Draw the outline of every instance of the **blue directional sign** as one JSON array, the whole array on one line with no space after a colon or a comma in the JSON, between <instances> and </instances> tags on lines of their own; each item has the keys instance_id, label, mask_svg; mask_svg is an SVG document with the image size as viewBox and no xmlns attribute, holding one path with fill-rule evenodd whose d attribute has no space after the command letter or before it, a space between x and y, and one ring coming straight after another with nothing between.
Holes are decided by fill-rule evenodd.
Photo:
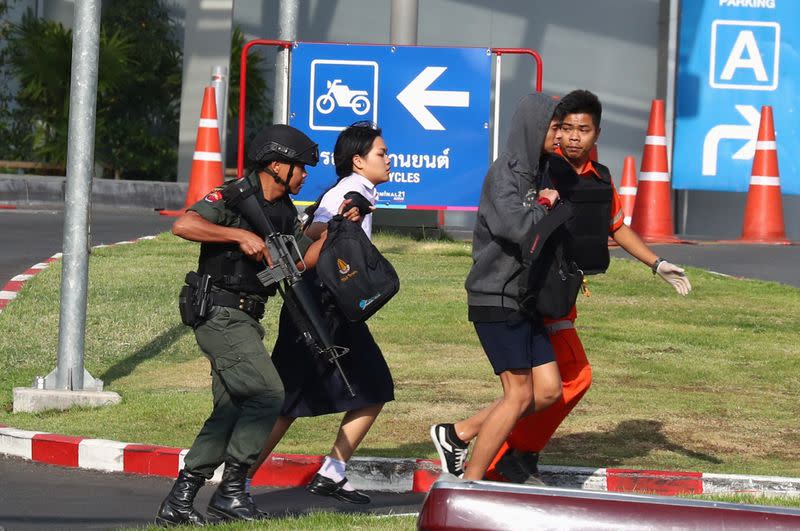
<instances>
[{"instance_id":1,"label":"blue directional sign","mask_svg":"<svg viewBox=\"0 0 800 531\"><path fill-rule=\"evenodd\" d=\"M748 190L762 105L773 106L782 192L800 195L800 160L796 155L800 149L800 129L797 125L800 84L800 1L782 0L716 0L700 2L682 2L681 12L673 169L674 188L744 192Z\"/></svg>"},{"instance_id":2,"label":"blue directional sign","mask_svg":"<svg viewBox=\"0 0 800 531\"><path fill-rule=\"evenodd\" d=\"M382 128L391 161L390 181L378 187L379 206L392 208L475 209L489 161L489 137L491 54L487 48L448 48L331 44L296 43L291 58L290 124L305 132L320 145L320 165L309 170L309 178L295 201L300 204L314 200L336 180L332 151L339 132L354 122L370 120Z\"/></svg>"}]
</instances>

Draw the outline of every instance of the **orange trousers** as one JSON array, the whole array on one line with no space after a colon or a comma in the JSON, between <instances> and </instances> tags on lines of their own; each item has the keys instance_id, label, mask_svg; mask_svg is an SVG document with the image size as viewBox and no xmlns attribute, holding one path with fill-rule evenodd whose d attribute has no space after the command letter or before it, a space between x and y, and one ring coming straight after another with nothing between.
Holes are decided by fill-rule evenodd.
<instances>
[{"instance_id":1,"label":"orange trousers","mask_svg":"<svg viewBox=\"0 0 800 531\"><path fill-rule=\"evenodd\" d=\"M550 335L562 381L562 397L548 408L534 413L519 420L487 470L487 478L496 480L500 479L494 469L495 464L509 447L518 450L530 452L540 452L547 444L558 427L591 386L592 372L582 344L574 327L557 331Z\"/></svg>"}]
</instances>

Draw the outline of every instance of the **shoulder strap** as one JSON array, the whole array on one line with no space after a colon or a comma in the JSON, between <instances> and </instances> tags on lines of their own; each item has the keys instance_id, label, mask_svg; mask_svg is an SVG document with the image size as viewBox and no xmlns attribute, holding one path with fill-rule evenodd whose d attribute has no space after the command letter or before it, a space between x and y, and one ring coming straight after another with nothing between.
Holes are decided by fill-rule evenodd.
<instances>
[{"instance_id":1,"label":"shoulder strap","mask_svg":"<svg viewBox=\"0 0 800 531\"><path fill-rule=\"evenodd\" d=\"M525 262L532 263L537 259L545 243L555 230L569 220L573 215L573 209L570 203L563 202L559 202L545 217L535 224L529 238L530 243L529 253L525 258Z\"/></svg>"},{"instance_id":2,"label":"shoulder strap","mask_svg":"<svg viewBox=\"0 0 800 531\"><path fill-rule=\"evenodd\" d=\"M555 188L551 180L549 170L551 154L546 154L541 157L538 169L535 178L535 184L537 191L547 188Z\"/></svg>"},{"instance_id":3,"label":"shoulder strap","mask_svg":"<svg viewBox=\"0 0 800 531\"><path fill-rule=\"evenodd\" d=\"M611 175L610 170L606 166L595 161L592 162L592 163L600 176L601 176L602 180L607 183L611 183Z\"/></svg>"}]
</instances>

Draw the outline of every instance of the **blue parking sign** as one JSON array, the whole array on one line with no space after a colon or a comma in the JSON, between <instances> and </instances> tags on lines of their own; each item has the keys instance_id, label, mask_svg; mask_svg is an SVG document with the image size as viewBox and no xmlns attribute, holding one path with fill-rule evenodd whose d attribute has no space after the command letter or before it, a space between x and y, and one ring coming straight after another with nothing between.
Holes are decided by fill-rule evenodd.
<instances>
[{"instance_id":1,"label":"blue parking sign","mask_svg":"<svg viewBox=\"0 0 800 531\"><path fill-rule=\"evenodd\" d=\"M489 163L489 135L491 55L487 48L448 48L302 43L296 43L292 55L289 123L305 132L320 145L321 163L315 168L311 168L305 186L296 199L298 205L312 202L335 181L333 150L339 132L355 122L369 121L382 128L392 165L389 181L378 188L378 206L386 208L476 210L483 180Z\"/></svg>"},{"instance_id":2,"label":"blue parking sign","mask_svg":"<svg viewBox=\"0 0 800 531\"><path fill-rule=\"evenodd\" d=\"M712 2L683 2L681 10L673 165L673 186L678 189L689 189L744 192L748 190L762 106L772 106L773 110L782 192L789 194L800 194L800 163L795 155L800 147L800 130L798 126L798 89L800 77L800 2L777 0L754 2L740 0L720 0Z\"/></svg>"}]
</instances>

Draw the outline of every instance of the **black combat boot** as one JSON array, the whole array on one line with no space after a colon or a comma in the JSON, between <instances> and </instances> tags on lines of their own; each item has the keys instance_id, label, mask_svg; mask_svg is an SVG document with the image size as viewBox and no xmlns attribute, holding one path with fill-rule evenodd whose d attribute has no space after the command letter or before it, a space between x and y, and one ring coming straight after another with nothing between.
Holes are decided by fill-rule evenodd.
<instances>
[{"instance_id":1,"label":"black combat boot","mask_svg":"<svg viewBox=\"0 0 800 531\"><path fill-rule=\"evenodd\" d=\"M155 524L161 526L168 526L189 524L202 526L207 522L202 514L194 509L193 502L196 495L205 482L205 477L184 470L181 470L169 494L163 501L155 518Z\"/></svg>"},{"instance_id":2,"label":"black combat boot","mask_svg":"<svg viewBox=\"0 0 800 531\"><path fill-rule=\"evenodd\" d=\"M265 517L264 513L260 512L246 490L246 475L250 466L230 459L225 462L222 481L213 495L208 506L208 515L221 520L255 520Z\"/></svg>"}]
</instances>

